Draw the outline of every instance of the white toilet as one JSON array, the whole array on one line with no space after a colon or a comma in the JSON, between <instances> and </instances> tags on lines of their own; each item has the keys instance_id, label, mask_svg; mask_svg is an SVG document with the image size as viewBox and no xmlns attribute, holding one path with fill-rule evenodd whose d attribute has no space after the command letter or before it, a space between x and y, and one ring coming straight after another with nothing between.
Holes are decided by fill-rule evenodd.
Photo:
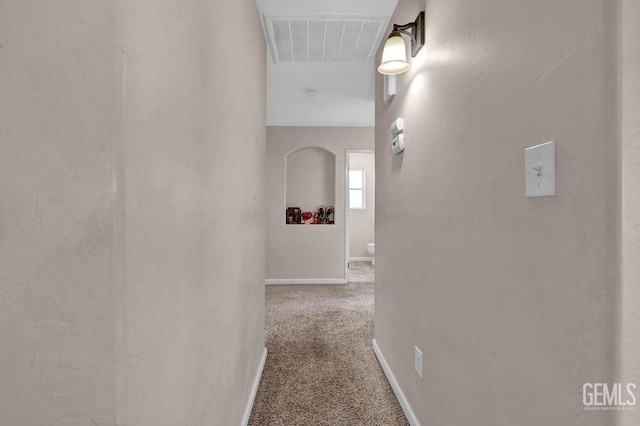
<instances>
[{"instance_id":1,"label":"white toilet","mask_svg":"<svg viewBox=\"0 0 640 426\"><path fill-rule=\"evenodd\" d=\"M371 264L374 265L375 265L375 243L369 243L366 245L366 249L368 253L372 258Z\"/></svg>"}]
</instances>

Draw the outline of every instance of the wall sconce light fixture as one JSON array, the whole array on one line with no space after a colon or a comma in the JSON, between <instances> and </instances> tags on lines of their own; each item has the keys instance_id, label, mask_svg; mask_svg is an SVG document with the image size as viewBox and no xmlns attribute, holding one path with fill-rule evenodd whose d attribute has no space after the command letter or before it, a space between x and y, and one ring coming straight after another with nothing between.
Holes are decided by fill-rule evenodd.
<instances>
[{"instance_id":1,"label":"wall sconce light fixture","mask_svg":"<svg viewBox=\"0 0 640 426\"><path fill-rule=\"evenodd\" d=\"M409 68L409 64L406 57L406 47L401 34L409 35L411 40L411 56L415 57L423 46L425 37L425 12L421 11L415 21L404 25L400 25L394 24L393 29L384 45L381 63L378 68L379 73L387 75L396 75L406 72Z\"/></svg>"}]
</instances>

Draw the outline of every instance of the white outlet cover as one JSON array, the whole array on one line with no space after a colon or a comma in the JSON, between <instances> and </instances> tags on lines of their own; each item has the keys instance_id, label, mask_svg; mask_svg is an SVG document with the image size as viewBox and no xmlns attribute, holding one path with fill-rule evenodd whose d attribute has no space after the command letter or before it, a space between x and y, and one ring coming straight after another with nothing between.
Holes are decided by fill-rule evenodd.
<instances>
[{"instance_id":1,"label":"white outlet cover","mask_svg":"<svg viewBox=\"0 0 640 426\"><path fill-rule=\"evenodd\" d=\"M525 160L526 192L526 197L533 197L556 196L556 169L555 142L551 141L546 143L527 148L525 150Z\"/></svg>"}]
</instances>

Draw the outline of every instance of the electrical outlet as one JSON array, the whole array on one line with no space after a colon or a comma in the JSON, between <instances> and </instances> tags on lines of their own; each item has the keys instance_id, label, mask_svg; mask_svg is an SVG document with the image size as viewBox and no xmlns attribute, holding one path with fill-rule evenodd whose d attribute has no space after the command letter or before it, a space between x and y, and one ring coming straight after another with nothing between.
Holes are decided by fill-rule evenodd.
<instances>
[{"instance_id":1,"label":"electrical outlet","mask_svg":"<svg viewBox=\"0 0 640 426\"><path fill-rule=\"evenodd\" d=\"M415 350L415 367L414 365L415 370L420 377L421 379L423 376L423 354L421 350L416 346L414 346Z\"/></svg>"}]
</instances>

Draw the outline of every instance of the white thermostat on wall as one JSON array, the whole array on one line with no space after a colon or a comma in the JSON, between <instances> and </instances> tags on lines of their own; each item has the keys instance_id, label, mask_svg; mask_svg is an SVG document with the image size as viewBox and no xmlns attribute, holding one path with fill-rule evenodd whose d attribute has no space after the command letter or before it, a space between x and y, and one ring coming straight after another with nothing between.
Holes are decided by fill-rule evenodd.
<instances>
[{"instance_id":1,"label":"white thermostat on wall","mask_svg":"<svg viewBox=\"0 0 640 426\"><path fill-rule=\"evenodd\" d=\"M393 138L391 147L392 149L392 154L397 155L404 151L405 142L404 138L404 134L399 134L399 135Z\"/></svg>"},{"instance_id":2,"label":"white thermostat on wall","mask_svg":"<svg viewBox=\"0 0 640 426\"><path fill-rule=\"evenodd\" d=\"M390 131L393 136L395 136L401 133L403 133L404 129L404 120L400 117L399 116L392 124L390 128Z\"/></svg>"}]
</instances>

